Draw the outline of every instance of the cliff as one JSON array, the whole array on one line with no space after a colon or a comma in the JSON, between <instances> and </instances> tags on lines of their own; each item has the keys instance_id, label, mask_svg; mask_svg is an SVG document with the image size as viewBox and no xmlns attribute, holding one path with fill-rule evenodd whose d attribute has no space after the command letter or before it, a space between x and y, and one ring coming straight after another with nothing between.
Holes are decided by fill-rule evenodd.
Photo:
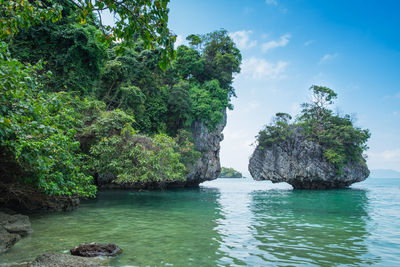
<instances>
[{"instance_id":1,"label":"cliff","mask_svg":"<svg viewBox=\"0 0 400 267\"><path fill-rule=\"evenodd\" d=\"M335 166L324 158L321 146L305 139L301 133L301 129L296 129L295 134L284 142L276 143L266 147L257 146L250 159L248 168L252 177L256 180L269 180L274 183L281 182L286 182L292 185L296 189L319 189L344 188L354 183L365 180L369 175L369 171L363 157L356 162L346 163L339 172Z\"/></svg>"},{"instance_id":2,"label":"cliff","mask_svg":"<svg viewBox=\"0 0 400 267\"><path fill-rule=\"evenodd\" d=\"M192 131L196 150L201 152L201 156L199 160L193 165L188 167L188 173L187 171L185 186L196 186L200 183L205 181L212 180L216 179L219 175L221 171L220 160L219 156L220 148L220 143L223 139L223 135L222 132L227 122L227 116L226 109L223 113L223 120L217 125L215 130L209 131L205 124L202 122L194 122L192 126Z\"/></svg>"}]
</instances>

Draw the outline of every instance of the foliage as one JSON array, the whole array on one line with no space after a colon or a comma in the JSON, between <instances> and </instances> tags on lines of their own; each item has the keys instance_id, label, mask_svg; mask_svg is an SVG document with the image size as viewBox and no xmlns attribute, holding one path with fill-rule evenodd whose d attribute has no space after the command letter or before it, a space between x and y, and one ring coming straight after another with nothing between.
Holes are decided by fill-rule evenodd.
<instances>
[{"instance_id":1,"label":"foliage","mask_svg":"<svg viewBox=\"0 0 400 267\"><path fill-rule=\"evenodd\" d=\"M97 172L101 174L116 176L115 182L120 183L166 181L185 180L185 167L181 162L181 156L178 151L178 147L172 138L164 134L158 134L152 139L148 137L137 134L128 127L123 129L122 135L113 135L110 137L104 137L97 143L91 147L90 152L91 157L88 165Z\"/></svg>"},{"instance_id":2,"label":"foliage","mask_svg":"<svg viewBox=\"0 0 400 267\"><path fill-rule=\"evenodd\" d=\"M221 174L220 172L219 178L243 178L242 173L241 173L237 171L232 168L228 168L222 167Z\"/></svg>"},{"instance_id":3,"label":"foliage","mask_svg":"<svg viewBox=\"0 0 400 267\"><path fill-rule=\"evenodd\" d=\"M4 147L11 153L13 158L23 171L23 181L30 183L46 193L54 195L73 195L93 196L96 190L92 183L92 177L85 174L82 170L80 160L82 156L79 151L79 143L74 138L76 132L75 128L79 123L73 109L65 108L61 99L58 94L46 94L39 91L40 86L37 82L36 75L41 66L25 66L18 61L10 57L5 43L1 43L0 66L0 86L2 91L0 101L0 146Z\"/></svg>"},{"instance_id":4,"label":"foliage","mask_svg":"<svg viewBox=\"0 0 400 267\"><path fill-rule=\"evenodd\" d=\"M326 87L318 86L312 86L311 89L313 93L311 103L304 103L302 112L294 122L290 122L291 118L290 115L283 113L278 113L272 123L259 132L257 139L261 147L268 147L274 144L282 142L290 138L294 134L294 130L299 127L303 130L303 134L305 138L320 145L323 150L323 155L327 160L335 165L340 173L342 166L349 162L355 162L363 159L363 152L368 149L367 144L370 134L368 130L359 128L354 126L351 117L347 115L342 116L335 114L329 109L329 105L333 104L333 101L338 95L332 90Z\"/></svg>"},{"instance_id":5,"label":"foliage","mask_svg":"<svg viewBox=\"0 0 400 267\"><path fill-rule=\"evenodd\" d=\"M89 174L105 174L117 177L117 182L144 182L184 180L186 168L196 163L201 156L194 143L191 130L194 121L201 121L212 131L221 122L226 108L231 108L230 98L235 95L232 85L233 75L240 71L241 54L225 30L218 31L204 35L191 35L191 46L179 46L174 60L173 42L175 38L167 28L168 13L167 0L118 1L114 0L16 0L0 1L0 38L8 44L2 44L0 82L1 88L0 151L6 151L23 172L18 178L49 194L93 196L96 190ZM101 12L107 8L116 18L115 26L102 25ZM12 59L7 50L7 45L11 51ZM171 64L167 67L168 60L173 60Z\"/></svg>"},{"instance_id":6,"label":"foliage","mask_svg":"<svg viewBox=\"0 0 400 267\"><path fill-rule=\"evenodd\" d=\"M182 159L182 163L186 166L192 165L193 164L201 157L201 153L195 149L194 141L193 138L192 133L186 130L180 129L182 130L179 130L175 138L176 143L179 145L179 149Z\"/></svg>"},{"instance_id":7,"label":"foliage","mask_svg":"<svg viewBox=\"0 0 400 267\"><path fill-rule=\"evenodd\" d=\"M88 95L92 92L94 84L100 77L100 72L107 57L105 45L98 40L98 36L102 33L93 26L67 23L50 23L39 26L32 27L28 30L24 30L16 35L10 48L13 55L23 62L27 62L34 64L40 60L45 61L44 70L53 72L53 76L49 79L43 81L46 91L77 91L84 95Z\"/></svg>"},{"instance_id":8,"label":"foliage","mask_svg":"<svg viewBox=\"0 0 400 267\"><path fill-rule=\"evenodd\" d=\"M22 29L27 29L34 25L40 24L45 21L55 22L61 19L63 8L74 5L76 11L69 14L82 24L86 24L96 11L98 18L97 24L103 32L103 42L108 43L122 41L120 48L128 46L138 37L143 40L146 48L162 47L161 52L161 60L158 64L164 69L168 66L169 60L174 58L174 44L176 36L172 34L168 28L168 0L128 0L124 1L110 0L97 0L93 1L83 0L37 0L33 1L25 0L0 0L0 38L3 40L11 38ZM106 10L111 13L116 20L114 26L103 25L101 12Z\"/></svg>"}]
</instances>

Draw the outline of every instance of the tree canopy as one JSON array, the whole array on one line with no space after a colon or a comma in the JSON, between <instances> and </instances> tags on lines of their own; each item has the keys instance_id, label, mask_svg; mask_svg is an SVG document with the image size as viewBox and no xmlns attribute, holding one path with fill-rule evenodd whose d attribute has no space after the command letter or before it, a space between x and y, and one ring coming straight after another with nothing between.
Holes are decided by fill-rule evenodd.
<instances>
[{"instance_id":1,"label":"tree canopy","mask_svg":"<svg viewBox=\"0 0 400 267\"><path fill-rule=\"evenodd\" d=\"M302 111L293 122L290 115L285 113L277 113L272 123L259 132L257 139L261 147L268 147L274 144L278 144L289 139L294 133L295 129L300 127L303 131L304 137L308 140L314 142L322 147L325 159L334 164L340 172L342 166L347 163L357 161L363 159L363 154L368 148L367 144L370 134L368 130L355 127L351 116L347 114L343 116L334 113L329 107L333 102L337 95L332 89L326 87L313 85L310 89L312 92L312 98L311 102L302 104Z\"/></svg>"},{"instance_id":2,"label":"tree canopy","mask_svg":"<svg viewBox=\"0 0 400 267\"><path fill-rule=\"evenodd\" d=\"M235 95L232 85L233 74L240 71L241 54L225 30L197 36L200 41L197 46L180 46L174 51L173 38L167 27L168 12L167 1L111 1L52 0L32 1L24 0L0 1L1 62L0 82L2 93L0 99L0 143L2 167L0 177L9 177L1 182L22 182L50 195L69 195L92 196L96 193L93 176L113 176L118 183L140 182L183 181L188 167L201 157L193 143L191 127L195 121L203 122L211 132L221 122L225 108L231 108L230 98ZM112 27L102 25L101 14L106 8L114 15L118 23ZM166 58L172 62L168 66L164 64Z\"/></svg>"}]
</instances>

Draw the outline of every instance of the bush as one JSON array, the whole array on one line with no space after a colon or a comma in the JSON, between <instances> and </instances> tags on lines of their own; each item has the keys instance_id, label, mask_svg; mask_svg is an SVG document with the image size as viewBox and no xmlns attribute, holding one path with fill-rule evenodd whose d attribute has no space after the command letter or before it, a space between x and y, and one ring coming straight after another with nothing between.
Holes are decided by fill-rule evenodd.
<instances>
[{"instance_id":1,"label":"bush","mask_svg":"<svg viewBox=\"0 0 400 267\"><path fill-rule=\"evenodd\" d=\"M81 160L82 156L79 149L79 143L74 139L76 132L75 127L80 124L79 115L72 109L64 106L60 95L56 93L47 94L40 91L41 87L37 81L39 77L36 72L41 69L41 65L33 66L26 66L11 58L5 43L0 43L0 86L2 91L0 99L0 145L11 154L13 159L22 171L18 178L24 182L29 183L40 190L51 195L69 195L94 196L96 189L92 182L93 178L82 171ZM6 170L12 173L14 170Z\"/></svg>"}]
</instances>

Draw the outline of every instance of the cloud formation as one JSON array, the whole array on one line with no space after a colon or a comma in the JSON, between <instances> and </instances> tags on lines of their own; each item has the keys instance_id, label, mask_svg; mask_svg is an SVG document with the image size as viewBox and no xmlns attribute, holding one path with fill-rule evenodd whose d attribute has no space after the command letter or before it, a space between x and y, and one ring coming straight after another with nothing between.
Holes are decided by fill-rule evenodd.
<instances>
[{"instance_id":1,"label":"cloud formation","mask_svg":"<svg viewBox=\"0 0 400 267\"><path fill-rule=\"evenodd\" d=\"M338 53L333 53L335 54L325 54L320 60L319 64L321 64L327 61L329 61L337 57L338 55Z\"/></svg>"},{"instance_id":2,"label":"cloud formation","mask_svg":"<svg viewBox=\"0 0 400 267\"><path fill-rule=\"evenodd\" d=\"M266 0L266 4L271 5L275 5L276 7L277 3L278 5L277 0Z\"/></svg>"},{"instance_id":3,"label":"cloud formation","mask_svg":"<svg viewBox=\"0 0 400 267\"><path fill-rule=\"evenodd\" d=\"M174 48L176 48L181 45L184 44L186 40L180 35L177 35L174 45Z\"/></svg>"},{"instance_id":4,"label":"cloud formation","mask_svg":"<svg viewBox=\"0 0 400 267\"><path fill-rule=\"evenodd\" d=\"M239 49L243 50L251 48L257 45L257 41L255 40L250 40L250 36L252 33L252 31L251 30L247 31L243 30L242 31L238 31L231 33L229 33L229 35L233 40Z\"/></svg>"},{"instance_id":5,"label":"cloud formation","mask_svg":"<svg viewBox=\"0 0 400 267\"><path fill-rule=\"evenodd\" d=\"M241 73L245 75L254 79L263 79L270 80L282 78L288 64L287 62L283 61L279 61L275 63L269 62L261 58L251 57L251 58L243 60L242 69Z\"/></svg>"},{"instance_id":6,"label":"cloud formation","mask_svg":"<svg viewBox=\"0 0 400 267\"><path fill-rule=\"evenodd\" d=\"M273 40L262 44L262 51L265 52L266 52L272 49L279 47L285 47L289 42L289 40L291 36L290 34L286 34L282 36L281 36L279 40Z\"/></svg>"},{"instance_id":7,"label":"cloud formation","mask_svg":"<svg viewBox=\"0 0 400 267\"><path fill-rule=\"evenodd\" d=\"M304 46L308 46L315 42L314 40L309 40L305 42L304 45Z\"/></svg>"}]
</instances>

